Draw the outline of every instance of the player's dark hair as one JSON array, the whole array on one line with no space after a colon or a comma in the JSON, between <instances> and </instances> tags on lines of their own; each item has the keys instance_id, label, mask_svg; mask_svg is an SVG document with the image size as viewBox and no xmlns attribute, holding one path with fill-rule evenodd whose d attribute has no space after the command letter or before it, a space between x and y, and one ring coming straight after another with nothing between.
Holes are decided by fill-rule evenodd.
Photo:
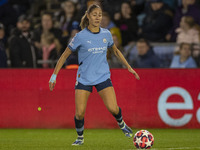
<instances>
[{"instance_id":1,"label":"player's dark hair","mask_svg":"<svg viewBox=\"0 0 200 150\"><path fill-rule=\"evenodd\" d=\"M85 13L81 20L80 26L82 30L83 29L89 25L89 19L87 18L87 14L89 14L96 8L100 8L101 10L101 7L95 4L94 4L90 6Z\"/></svg>"}]
</instances>

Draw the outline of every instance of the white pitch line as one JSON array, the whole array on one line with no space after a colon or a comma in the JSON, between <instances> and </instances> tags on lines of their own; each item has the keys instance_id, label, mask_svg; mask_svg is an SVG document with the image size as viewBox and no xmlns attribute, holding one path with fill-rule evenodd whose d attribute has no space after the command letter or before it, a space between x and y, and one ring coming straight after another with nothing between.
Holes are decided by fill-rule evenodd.
<instances>
[{"instance_id":1,"label":"white pitch line","mask_svg":"<svg viewBox=\"0 0 200 150\"><path fill-rule=\"evenodd\" d=\"M189 150L196 149L200 149L200 147L179 147L175 148L153 148L150 150L161 150L159 149L166 150L180 150L189 149Z\"/></svg>"},{"instance_id":2,"label":"white pitch line","mask_svg":"<svg viewBox=\"0 0 200 150\"><path fill-rule=\"evenodd\" d=\"M178 147L176 148L152 148L149 150L187 150L185 149L191 150L196 149L200 149L200 147ZM125 150L136 150L134 149L122 149ZM138 148L138 150L139 150L139 149Z\"/></svg>"},{"instance_id":3,"label":"white pitch line","mask_svg":"<svg viewBox=\"0 0 200 150\"><path fill-rule=\"evenodd\" d=\"M200 147L183 147L179 148L167 148L170 150L183 149L200 149Z\"/></svg>"}]
</instances>

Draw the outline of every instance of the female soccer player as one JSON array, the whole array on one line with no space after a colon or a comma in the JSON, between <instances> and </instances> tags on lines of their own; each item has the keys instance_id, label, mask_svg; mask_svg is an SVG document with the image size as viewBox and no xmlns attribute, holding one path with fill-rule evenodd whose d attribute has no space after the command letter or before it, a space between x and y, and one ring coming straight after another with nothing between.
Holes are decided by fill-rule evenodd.
<instances>
[{"instance_id":1,"label":"female soccer player","mask_svg":"<svg viewBox=\"0 0 200 150\"><path fill-rule=\"evenodd\" d=\"M107 53L107 48L112 48L115 54L123 64L127 67L129 72L133 73L133 74L138 80L140 79L137 73L132 69L116 46L115 46L113 42L111 33L106 29L100 28L100 24L102 19L102 12L101 8L97 5L91 5L88 9L85 14L82 18L80 25L83 30L77 33L68 46L60 58L50 79L49 83L49 87L51 91L53 90L56 82L56 78L59 71L70 54L75 51L78 51L79 66L77 74L77 79L75 87L75 100L76 110L74 119L75 121L75 125L78 136L74 143L71 145L82 145L84 142L83 132L84 130L84 118L87 102L89 96L92 91L93 86L95 86L105 105L109 111L116 119L120 128L127 137L132 137L133 132L126 124L123 120L121 110L117 104L115 92L110 79L110 73L109 68L106 57Z\"/></svg>"}]
</instances>

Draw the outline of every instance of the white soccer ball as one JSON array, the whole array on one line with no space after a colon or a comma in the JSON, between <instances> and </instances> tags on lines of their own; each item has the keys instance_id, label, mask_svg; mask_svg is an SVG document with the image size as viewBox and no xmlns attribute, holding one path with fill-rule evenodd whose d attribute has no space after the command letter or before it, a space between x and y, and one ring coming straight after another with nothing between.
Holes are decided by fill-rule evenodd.
<instances>
[{"instance_id":1,"label":"white soccer ball","mask_svg":"<svg viewBox=\"0 0 200 150\"><path fill-rule=\"evenodd\" d=\"M139 130L141 131L137 131L135 135L134 134L133 142L136 148L141 149L150 149L153 145L154 141L154 137L153 136L149 131L145 130Z\"/></svg>"}]
</instances>

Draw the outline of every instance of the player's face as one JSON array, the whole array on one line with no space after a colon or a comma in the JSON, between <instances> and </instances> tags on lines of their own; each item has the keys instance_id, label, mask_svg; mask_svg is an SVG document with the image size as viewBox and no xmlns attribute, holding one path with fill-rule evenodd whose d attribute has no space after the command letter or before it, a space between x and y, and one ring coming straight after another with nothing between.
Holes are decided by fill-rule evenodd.
<instances>
[{"instance_id":1,"label":"player's face","mask_svg":"<svg viewBox=\"0 0 200 150\"><path fill-rule=\"evenodd\" d=\"M90 22L88 23L94 27L99 27L102 19L102 12L100 8L95 8L88 16L89 21Z\"/></svg>"}]
</instances>

